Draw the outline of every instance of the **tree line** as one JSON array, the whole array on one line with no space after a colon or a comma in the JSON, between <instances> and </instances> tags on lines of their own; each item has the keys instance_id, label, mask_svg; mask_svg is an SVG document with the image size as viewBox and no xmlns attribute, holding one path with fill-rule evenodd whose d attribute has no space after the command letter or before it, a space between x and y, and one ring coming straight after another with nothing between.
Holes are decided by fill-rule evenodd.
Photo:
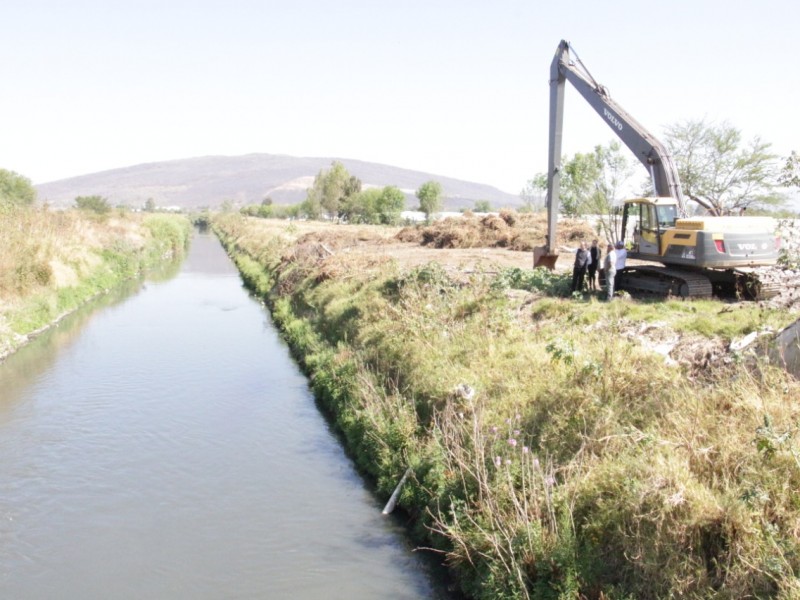
<instances>
[{"instance_id":1,"label":"tree line","mask_svg":"<svg viewBox=\"0 0 800 600\"><path fill-rule=\"evenodd\" d=\"M685 197L697 201L696 207L710 206L713 213L719 215L749 213L781 213L786 197L782 189L800 186L800 158L795 151L783 158L773 153L770 144L757 137L745 142L740 130L726 122L718 124L704 120L688 120L667 127L664 140L676 166ZM601 228L611 231L615 228L616 209L623 197L633 190L635 195L650 196L654 194L652 183L644 178L637 185L630 182L640 170L637 163L617 141L604 145L597 145L592 152L563 156L561 170L560 212L568 216L577 217L590 214L601 216ZM538 173L520 193L523 200L546 194L547 173Z\"/></svg>"},{"instance_id":2,"label":"tree line","mask_svg":"<svg viewBox=\"0 0 800 600\"><path fill-rule=\"evenodd\" d=\"M757 137L745 142L740 130L725 122L718 124L701 120L689 120L667 127L664 139L676 165L685 196L713 209L714 214L732 214L766 212L781 213L786 197L782 190L790 188L800 189L800 157L795 150L787 157L780 157L771 151L771 145ZM561 171L560 211L568 216L578 217L589 214L603 216L603 227L613 231L618 206L623 197L631 195L652 196L653 190L651 182L643 178L636 184L631 181L641 169L627 151L615 140L605 145L598 145L592 151L563 157ZM397 224L405 207L405 194L396 186L364 188L360 179L349 173L341 162L335 160L329 169L320 169L302 204L290 206L276 206L269 197L260 204L246 207L241 211L252 216L326 218L354 223ZM29 179L13 171L0 168L0 208L27 206L36 201L36 190ZM431 179L415 190L420 209L428 219L442 207L442 186ZM520 194L524 210L536 210L536 200L546 193L547 174L539 173L529 181ZM80 196L75 199L76 207L99 213L109 212L108 199L98 196ZM475 210L486 213L491 208L486 200L475 203ZM143 210L155 211L155 202L150 198Z\"/></svg>"},{"instance_id":3,"label":"tree line","mask_svg":"<svg viewBox=\"0 0 800 600\"><path fill-rule=\"evenodd\" d=\"M329 169L321 169L316 176L312 187L307 190L306 199L301 203L293 206L275 205L270 197L265 198L260 205L253 205L245 207L241 210L243 214L268 218L291 218L303 217L311 219L319 219L324 218L357 224L379 224L394 225L400 222L402 212L405 208L406 196L397 186L372 187L364 188L360 179L350 174L341 162L333 161ZM420 210L425 213L427 219L442 207L442 186L438 182L431 180L422 184L416 191Z\"/></svg>"}]
</instances>

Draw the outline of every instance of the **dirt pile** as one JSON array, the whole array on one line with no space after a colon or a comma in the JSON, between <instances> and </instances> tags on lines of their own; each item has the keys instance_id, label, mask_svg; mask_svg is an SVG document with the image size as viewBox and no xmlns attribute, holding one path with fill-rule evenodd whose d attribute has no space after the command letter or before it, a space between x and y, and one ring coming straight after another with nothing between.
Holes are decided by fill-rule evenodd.
<instances>
[{"instance_id":1,"label":"dirt pile","mask_svg":"<svg viewBox=\"0 0 800 600\"><path fill-rule=\"evenodd\" d=\"M544 245L547 228L546 216L542 214L522 214L511 211L501 211L499 215L491 214L479 217L466 213L461 217L451 217L426 226L405 227L397 235L395 239L436 248L505 248L518 251L531 251L534 247ZM559 221L556 245L573 245L582 240L590 240L597 235L584 220L563 219Z\"/></svg>"}]
</instances>

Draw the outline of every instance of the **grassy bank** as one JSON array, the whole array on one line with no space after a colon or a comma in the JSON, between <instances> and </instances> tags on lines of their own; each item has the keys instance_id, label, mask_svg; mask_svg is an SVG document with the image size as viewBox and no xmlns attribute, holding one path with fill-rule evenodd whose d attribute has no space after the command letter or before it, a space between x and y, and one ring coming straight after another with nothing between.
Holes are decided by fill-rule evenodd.
<instances>
[{"instance_id":1,"label":"grassy bank","mask_svg":"<svg viewBox=\"0 0 800 600\"><path fill-rule=\"evenodd\" d=\"M306 233L298 224L273 225L228 214L213 223L249 285L267 300L280 327L311 379L316 395L343 434L355 460L386 498L409 465L413 472L398 503L412 517L417 535L446 558L466 593L476 598L795 598L800 596L800 448L797 441L800 384L752 353L730 351L730 342L764 328L778 329L797 317L757 304L727 305L712 301L615 302L559 297L567 284L563 277L484 265L455 271L436 262L410 266L384 251L387 234L344 226ZM658 349L669 343L669 361Z\"/></svg>"},{"instance_id":2,"label":"grassy bank","mask_svg":"<svg viewBox=\"0 0 800 600\"><path fill-rule=\"evenodd\" d=\"M0 212L0 344L0 358L24 344L32 334L48 326L96 295L116 286L123 280L138 276L143 270L182 255L189 238L190 224L185 218L172 215L111 214L101 215L79 211L52 211L41 208L16 208Z\"/></svg>"}]
</instances>

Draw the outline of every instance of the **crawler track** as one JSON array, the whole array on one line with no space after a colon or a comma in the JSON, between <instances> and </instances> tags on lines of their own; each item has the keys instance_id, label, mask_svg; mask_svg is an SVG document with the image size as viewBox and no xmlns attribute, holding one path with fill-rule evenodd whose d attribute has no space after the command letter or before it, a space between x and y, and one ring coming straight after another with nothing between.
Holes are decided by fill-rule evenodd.
<instances>
[{"instance_id":1,"label":"crawler track","mask_svg":"<svg viewBox=\"0 0 800 600\"><path fill-rule=\"evenodd\" d=\"M713 287L709 278L702 274L693 271L654 266L635 266L625 268L622 272L619 288L635 294L646 294L666 297L671 296L686 298L707 298L712 296Z\"/></svg>"}]
</instances>

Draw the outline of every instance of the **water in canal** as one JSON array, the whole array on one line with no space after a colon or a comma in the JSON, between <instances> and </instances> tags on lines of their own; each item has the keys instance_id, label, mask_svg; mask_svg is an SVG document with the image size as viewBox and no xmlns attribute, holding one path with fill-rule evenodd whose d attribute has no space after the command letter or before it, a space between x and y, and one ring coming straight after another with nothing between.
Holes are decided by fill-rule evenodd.
<instances>
[{"instance_id":1,"label":"water in canal","mask_svg":"<svg viewBox=\"0 0 800 600\"><path fill-rule=\"evenodd\" d=\"M39 599L376 599L443 598L421 557L412 552L395 523L381 515L381 506L360 480L318 411L305 381L274 329L264 308L245 292L235 268L214 237L198 233L178 275L164 281L151 282L69 318L0 365L0 598Z\"/></svg>"}]
</instances>

